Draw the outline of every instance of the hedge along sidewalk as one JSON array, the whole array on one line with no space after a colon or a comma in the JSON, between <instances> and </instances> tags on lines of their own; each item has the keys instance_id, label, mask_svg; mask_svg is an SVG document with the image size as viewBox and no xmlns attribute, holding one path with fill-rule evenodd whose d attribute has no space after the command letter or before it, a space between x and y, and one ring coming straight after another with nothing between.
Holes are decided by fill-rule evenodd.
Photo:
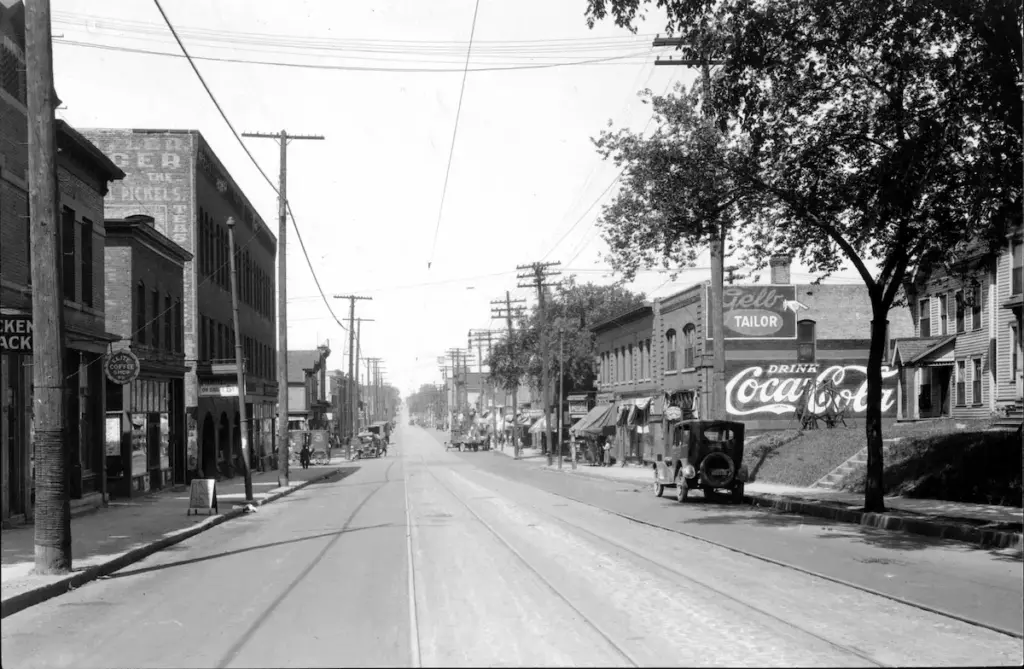
<instances>
[{"instance_id":1,"label":"hedge along sidewalk","mask_svg":"<svg viewBox=\"0 0 1024 669\"><path fill-rule=\"evenodd\" d=\"M63 575L38 575L31 573L34 567L34 526L28 525L2 531L2 600L0 618L4 618L123 568L152 554L245 513L244 481L238 477L217 483L219 513L212 515L187 516L190 490L167 490L137 498L112 500L108 506L93 513L72 519L72 544L73 572ZM289 487L277 487L277 470L253 474L254 507L266 504L311 484L338 474L344 460L334 457L330 465L305 469L291 467Z\"/></svg>"},{"instance_id":2,"label":"hedge along sidewalk","mask_svg":"<svg viewBox=\"0 0 1024 669\"><path fill-rule=\"evenodd\" d=\"M881 514L862 512L863 495L758 482L746 483L744 501L755 506L877 528L955 540L996 548L1018 548L1023 544L1021 532L1024 513L1020 508L889 496L885 500L887 511ZM574 471L566 461L561 471L568 474L644 486L653 486L653 473L650 467L626 466L597 467L579 464ZM557 466L530 464L539 468L558 472Z\"/></svg>"}]
</instances>

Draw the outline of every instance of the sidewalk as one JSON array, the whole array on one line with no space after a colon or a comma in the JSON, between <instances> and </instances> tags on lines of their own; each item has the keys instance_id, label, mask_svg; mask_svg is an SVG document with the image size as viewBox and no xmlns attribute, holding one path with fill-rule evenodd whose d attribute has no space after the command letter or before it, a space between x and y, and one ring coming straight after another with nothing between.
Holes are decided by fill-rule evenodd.
<instances>
[{"instance_id":1,"label":"sidewalk","mask_svg":"<svg viewBox=\"0 0 1024 669\"><path fill-rule=\"evenodd\" d=\"M5 617L124 567L147 556L237 516L245 513L244 479L238 477L217 483L219 513L208 516L203 513L187 516L189 488L163 490L143 497L113 500L93 513L74 518L71 522L73 570L71 574L58 576L42 576L31 573L34 567L34 526L28 525L2 531L2 567L0 571L2 610L0 617ZM339 472L347 461L335 455L327 466L312 466L306 470L293 466L289 471L290 479L288 488L277 487L277 471L253 474L253 506L260 506Z\"/></svg>"},{"instance_id":2,"label":"sidewalk","mask_svg":"<svg viewBox=\"0 0 1024 669\"><path fill-rule=\"evenodd\" d=\"M885 497L886 513L867 513L862 510L864 495L840 491L804 488L767 483L753 482L745 486L745 501L752 505L890 530L895 530L980 544L996 548L1012 548L1021 546L1024 510L1013 507L897 497ZM574 471L569 462L563 462L562 473L642 485L652 484L653 476L650 468L633 465L602 467L579 464ZM548 466L545 462L538 467L557 471L557 465Z\"/></svg>"}]
</instances>

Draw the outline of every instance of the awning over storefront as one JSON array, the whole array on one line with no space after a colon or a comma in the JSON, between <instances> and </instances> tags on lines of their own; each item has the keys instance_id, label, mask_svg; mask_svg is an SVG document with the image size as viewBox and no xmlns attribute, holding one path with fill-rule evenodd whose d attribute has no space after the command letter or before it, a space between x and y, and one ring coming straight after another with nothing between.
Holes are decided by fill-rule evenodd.
<instances>
[{"instance_id":1,"label":"awning over storefront","mask_svg":"<svg viewBox=\"0 0 1024 669\"><path fill-rule=\"evenodd\" d=\"M597 406L593 409L579 422L572 427L572 433L578 436L599 436L602 434L604 427L614 425L618 414L615 404L605 404Z\"/></svg>"}]
</instances>

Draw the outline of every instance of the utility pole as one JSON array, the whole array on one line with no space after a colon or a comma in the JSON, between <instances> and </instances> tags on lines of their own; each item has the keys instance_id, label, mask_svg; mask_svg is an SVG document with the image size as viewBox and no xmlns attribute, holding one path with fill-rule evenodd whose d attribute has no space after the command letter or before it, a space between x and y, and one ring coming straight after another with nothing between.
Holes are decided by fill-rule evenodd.
<instances>
[{"instance_id":1,"label":"utility pole","mask_svg":"<svg viewBox=\"0 0 1024 669\"><path fill-rule=\"evenodd\" d=\"M284 129L276 133L243 133L243 137L276 139L279 143L280 149L279 200L279 221L277 247L278 275L278 427L278 487L287 487L289 476L288 386L287 339L287 296L286 241L288 207L287 194L287 145L289 140L323 140L324 136L314 135L290 135Z\"/></svg>"},{"instance_id":2,"label":"utility pole","mask_svg":"<svg viewBox=\"0 0 1024 669\"><path fill-rule=\"evenodd\" d=\"M546 288L556 285L546 282L549 278L560 275L560 271L550 269L560 264L560 262L537 262L527 265L518 265L517 270L526 270L516 277L528 282L518 284L522 288L536 288L539 302L540 318L540 346L542 353L542 393L544 405L545 427L547 442L547 456L548 466L552 464L553 460L551 448L552 444L552 431L550 411L550 363L547 337Z\"/></svg>"},{"instance_id":3,"label":"utility pole","mask_svg":"<svg viewBox=\"0 0 1024 669\"><path fill-rule=\"evenodd\" d=\"M242 336L239 322L237 284L237 277L234 238L234 232L235 220L230 215L227 219L230 274L230 282L234 333L236 376L238 391L239 426L242 433L240 439L244 472L244 488L246 501L250 503L253 499L253 491L248 436L248 422L245 398L246 393ZM221 181L217 188L223 192L225 184Z\"/></svg>"},{"instance_id":4,"label":"utility pole","mask_svg":"<svg viewBox=\"0 0 1024 669\"><path fill-rule=\"evenodd\" d=\"M355 369L354 386L355 390L354 397L354 414L355 428L353 433L354 437L358 433L359 413L359 399L361 395L361 389L359 383L359 362L361 355L361 323L365 321L371 323L374 319L368 319L359 318L354 319L356 331L355 348Z\"/></svg>"},{"instance_id":5,"label":"utility pole","mask_svg":"<svg viewBox=\"0 0 1024 669\"><path fill-rule=\"evenodd\" d=\"M355 301L360 300L372 300L372 298L352 295L334 295L335 299L346 299L350 300L349 347L349 359L348 374L349 384L355 384L357 367L355 362L357 353L355 338L356 333L355 322ZM358 433L358 385L352 385L353 391L350 399L352 408L352 431L347 442L346 453L347 459L351 460L351 453L352 441Z\"/></svg>"},{"instance_id":6,"label":"utility pole","mask_svg":"<svg viewBox=\"0 0 1024 669\"><path fill-rule=\"evenodd\" d=\"M41 574L62 574L72 571L69 461L64 446L68 384L65 374L65 333L61 253L61 233L58 217L58 194L55 108L59 105L53 85L50 0L38 0L26 4L25 28L27 84L29 191L33 338L33 400L35 471L35 572Z\"/></svg>"},{"instance_id":7,"label":"utility pole","mask_svg":"<svg viewBox=\"0 0 1024 669\"><path fill-rule=\"evenodd\" d=\"M506 291L506 295L504 300L491 301L492 318L505 318L508 332L509 353L513 358L511 365L512 369L516 369L515 350L513 335L513 314L517 315L521 314L522 306L517 306L514 313L512 304L521 305L526 303L524 299L511 300L510 291ZM520 454L518 436L518 378L512 389L512 433L514 458L518 459Z\"/></svg>"},{"instance_id":8,"label":"utility pole","mask_svg":"<svg viewBox=\"0 0 1024 669\"><path fill-rule=\"evenodd\" d=\"M559 331L559 392L558 415L558 468L562 470L563 464L562 442L563 426L563 407L564 379L564 351L563 330L560 326Z\"/></svg>"},{"instance_id":9,"label":"utility pole","mask_svg":"<svg viewBox=\"0 0 1024 669\"><path fill-rule=\"evenodd\" d=\"M709 308L713 341L713 371L711 389L707 396L709 400L708 418L725 419L725 350L724 327L724 256L728 225L724 220L720 220L710 239L711 275L711 295ZM693 48L681 38L664 38L658 35L652 44L656 47L674 46L684 49L685 57L680 59L657 59L655 65L688 66L697 66L701 68L703 90L702 111L708 118L714 114L710 70L711 66L725 64L725 60L713 58L709 52L693 53Z\"/></svg>"},{"instance_id":10,"label":"utility pole","mask_svg":"<svg viewBox=\"0 0 1024 669\"><path fill-rule=\"evenodd\" d=\"M372 400L369 404L367 412L368 422L380 420L379 415L379 404L377 383L378 383L376 364L381 361L381 358L375 358L367 357L362 359L366 362L368 393L368 399Z\"/></svg>"},{"instance_id":11,"label":"utility pole","mask_svg":"<svg viewBox=\"0 0 1024 669\"><path fill-rule=\"evenodd\" d=\"M481 394L484 404L490 407L490 411L492 418L492 433L497 440L497 420L495 404L496 393L492 383L485 383L482 370L483 360L483 354L482 345L486 341L488 357L492 350L492 336L497 332L490 330L470 330L469 337L477 343L478 366L478 371L481 381ZM488 390L490 397L490 403L488 403Z\"/></svg>"}]
</instances>

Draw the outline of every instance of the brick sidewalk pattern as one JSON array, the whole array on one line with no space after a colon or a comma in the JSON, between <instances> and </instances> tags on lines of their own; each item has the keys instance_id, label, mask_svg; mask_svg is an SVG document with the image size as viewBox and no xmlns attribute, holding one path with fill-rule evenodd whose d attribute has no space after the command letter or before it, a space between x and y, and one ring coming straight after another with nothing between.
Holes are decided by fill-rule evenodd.
<instances>
[{"instance_id":1,"label":"brick sidewalk pattern","mask_svg":"<svg viewBox=\"0 0 1024 669\"><path fill-rule=\"evenodd\" d=\"M879 514L862 512L863 496L853 493L755 482L745 485L745 501L756 506L765 506L785 511L885 529L896 530L975 543L998 548L1016 548L1022 545L1021 525L1024 520L1022 508L886 496L887 512ZM653 475L650 468L634 465L602 467L579 463L574 471L569 462L563 462L562 473L644 485L651 484ZM529 464L557 471L557 465L549 466L529 457ZM501 454L512 456L510 448Z\"/></svg>"},{"instance_id":2,"label":"brick sidewalk pattern","mask_svg":"<svg viewBox=\"0 0 1024 669\"><path fill-rule=\"evenodd\" d=\"M187 516L189 488L163 490L143 497L111 500L108 505L92 513L71 520L73 571L70 575L46 576L34 575L34 527L30 525L2 530L2 613L0 617L4 617L119 569L245 512L244 479L238 477L216 483L219 513ZM253 506L268 503L312 483L330 477L339 471L348 461L336 456L326 466L312 466L307 470L293 465L289 471L290 480L287 488L277 487L277 470L253 474Z\"/></svg>"}]
</instances>

